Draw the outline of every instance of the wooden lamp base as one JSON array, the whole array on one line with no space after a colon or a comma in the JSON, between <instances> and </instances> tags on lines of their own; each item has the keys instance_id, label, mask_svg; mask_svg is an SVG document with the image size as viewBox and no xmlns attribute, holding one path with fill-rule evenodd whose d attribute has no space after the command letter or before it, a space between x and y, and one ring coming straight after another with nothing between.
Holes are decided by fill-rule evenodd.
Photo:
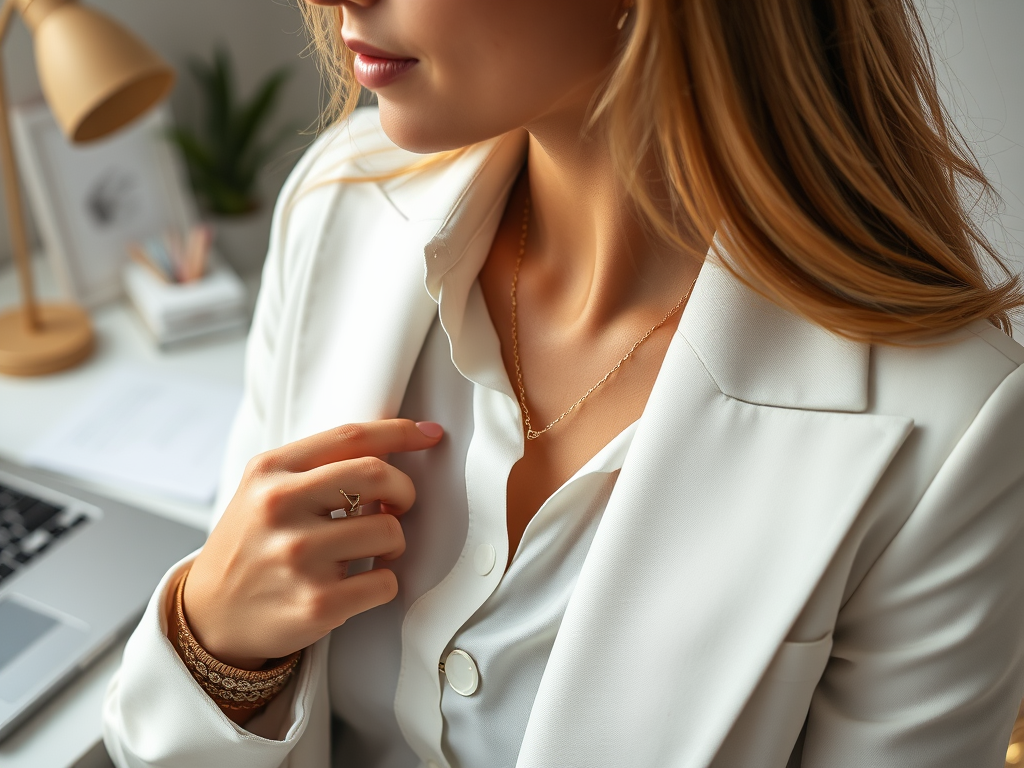
<instances>
[{"instance_id":1,"label":"wooden lamp base","mask_svg":"<svg viewBox=\"0 0 1024 768\"><path fill-rule=\"evenodd\" d=\"M36 307L40 321L38 330L29 330L25 322L23 312L20 308L0 314L0 373L15 376L32 376L48 374L69 368L85 360L94 349L94 336L88 314L77 306L65 304L43 304Z\"/></svg>"}]
</instances>

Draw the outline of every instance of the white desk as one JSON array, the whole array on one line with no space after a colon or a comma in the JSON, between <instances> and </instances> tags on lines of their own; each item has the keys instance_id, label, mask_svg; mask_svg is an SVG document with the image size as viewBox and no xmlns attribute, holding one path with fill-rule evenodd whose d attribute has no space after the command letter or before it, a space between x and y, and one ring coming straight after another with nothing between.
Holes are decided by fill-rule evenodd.
<instances>
[{"instance_id":1,"label":"white desk","mask_svg":"<svg viewBox=\"0 0 1024 768\"><path fill-rule=\"evenodd\" d=\"M190 345L164 354L157 350L131 308L122 303L104 307L93 314L98 344L92 359L75 369L46 377L23 379L0 376L0 455L18 462L39 434L61 419L98 384L111 368L125 363L160 373L186 375L214 382L241 385L244 344L242 335ZM104 753L96 747L100 740L100 705L106 685L119 661L122 644L106 654L9 737L0 744L0 764L5 768L96 768L105 764ZM211 509L115 486L95 484L92 489L155 513L204 529ZM17 302L16 285L10 268L0 275L0 308L6 309ZM38 293L43 296L56 295L48 273L37 264ZM255 295L255 281L249 281L250 292Z\"/></svg>"}]
</instances>

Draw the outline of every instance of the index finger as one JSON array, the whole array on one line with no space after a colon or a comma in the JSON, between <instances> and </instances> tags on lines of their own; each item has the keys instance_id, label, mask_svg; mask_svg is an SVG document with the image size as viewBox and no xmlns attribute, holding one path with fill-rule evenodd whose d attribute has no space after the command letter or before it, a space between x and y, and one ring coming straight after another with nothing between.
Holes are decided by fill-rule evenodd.
<instances>
[{"instance_id":1,"label":"index finger","mask_svg":"<svg viewBox=\"0 0 1024 768\"><path fill-rule=\"evenodd\" d=\"M436 445L443 435L443 427L433 422L416 422L406 419L389 419L370 422L342 425L282 446L270 452L273 462L285 471L300 472L335 462L370 456L383 456L390 453L422 450Z\"/></svg>"}]
</instances>

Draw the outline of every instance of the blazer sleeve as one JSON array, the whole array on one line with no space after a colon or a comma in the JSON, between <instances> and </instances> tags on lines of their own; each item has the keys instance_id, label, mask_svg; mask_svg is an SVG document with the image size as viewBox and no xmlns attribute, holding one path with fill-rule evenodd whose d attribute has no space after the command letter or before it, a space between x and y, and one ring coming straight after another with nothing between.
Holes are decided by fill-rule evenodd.
<instances>
[{"instance_id":1,"label":"blazer sleeve","mask_svg":"<svg viewBox=\"0 0 1024 768\"><path fill-rule=\"evenodd\" d=\"M197 766L218 766L222 768L275 768L286 765L304 768L326 768L329 760L329 715L326 686L328 636L305 651L295 681L259 716L242 728L229 721L192 678L165 634L169 590L194 553L170 570L163 579L127 645L120 668L109 685L104 705L104 742L113 761L120 768L193 768ZM278 334L287 294L287 229L303 190L302 182L338 128L326 133L309 149L290 176L275 206L269 249L247 346L244 394L230 435L211 527L215 524L233 495L248 459L269 449L266 420L270 372L280 358Z\"/></svg>"},{"instance_id":2,"label":"blazer sleeve","mask_svg":"<svg viewBox=\"0 0 1024 768\"><path fill-rule=\"evenodd\" d=\"M127 642L121 666L108 687L103 713L104 741L108 753L117 768L283 768L326 768L329 764L329 712L325 676L329 636L306 649L295 678L261 715L244 728L231 722L193 679L166 636L166 619L171 588L193 557L189 556L168 571L152 598L139 625Z\"/></svg>"},{"instance_id":3,"label":"blazer sleeve","mask_svg":"<svg viewBox=\"0 0 1024 768\"><path fill-rule=\"evenodd\" d=\"M939 470L914 511L838 614L832 656L814 695L808 716L801 765L807 768L915 768L1002 768L1024 681L1024 365L1011 373L998 387Z\"/></svg>"}]
</instances>

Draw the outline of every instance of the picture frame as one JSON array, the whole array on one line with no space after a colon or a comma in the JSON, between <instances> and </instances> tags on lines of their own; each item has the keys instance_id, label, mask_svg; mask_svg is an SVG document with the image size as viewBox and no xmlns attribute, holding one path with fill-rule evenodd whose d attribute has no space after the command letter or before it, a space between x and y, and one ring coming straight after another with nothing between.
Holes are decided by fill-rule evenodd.
<instances>
[{"instance_id":1,"label":"picture frame","mask_svg":"<svg viewBox=\"0 0 1024 768\"><path fill-rule=\"evenodd\" d=\"M195 203L180 162L166 137L172 121L167 107L159 107L126 128L102 140L83 145L72 145L60 130L45 102L15 107L11 112L15 148L28 200L52 272L63 293L84 307L94 308L123 295L122 270L128 258L127 243L171 231L183 232L197 221Z\"/></svg>"}]
</instances>

